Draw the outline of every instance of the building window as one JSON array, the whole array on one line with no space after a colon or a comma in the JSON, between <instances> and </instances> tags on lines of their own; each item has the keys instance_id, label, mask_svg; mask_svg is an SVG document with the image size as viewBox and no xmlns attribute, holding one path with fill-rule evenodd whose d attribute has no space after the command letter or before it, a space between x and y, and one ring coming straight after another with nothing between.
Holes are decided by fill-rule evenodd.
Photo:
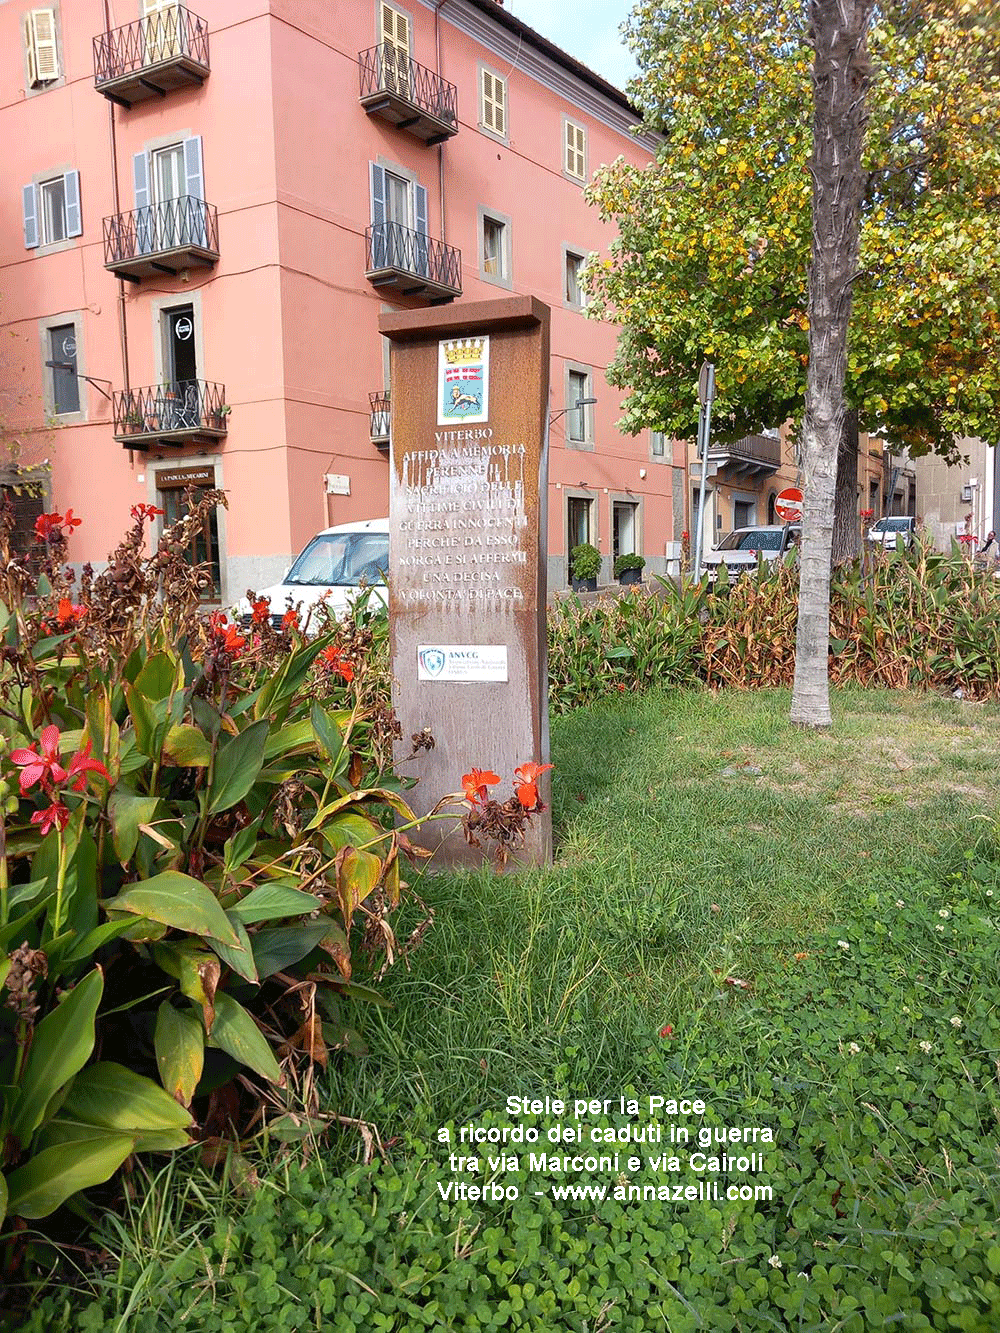
<instances>
[{"instance_id":1,"label":"building window","mask_svg":"<svg viewBox=\"0 0 1000 1333\"><path fill-rule=\"evenodd\" d=\"M567 119L564 122L564 170L566 174L574 179L582 181L586 179L586 133L585 128Z\"/></svg>"},{"instance_id":2,"label":"building window","mask_svg":"<svg viewBox=\"0 0 1000 1333\"><path fill-rule=\"evenodd\" d=\"M587 305L586 296L581 284L581 277L585 259L585 255L568 250L564 250L564 299L567 305L581 310Z\"/></svg>"},{"instance_id":3,"label":"building window","mask_svg":"<svg viewBox=\"0 0 1000 1333\"><path fill-rule=\"evenodd\" d=\"M733 504L733 529L756 526L756 500L734 499Z\"/></svg>"},{"instance_id":4,"label":"building window","mask_svg":"<svg viewBox=\"0 0 1000 1333\"><path fill-rule=\"evenodd\" d=\"M377 163L370 163L372 234L373 269L394 268L426 274L428 270L428 191L403 173L403 169L390 168Z\"/></svg>"},{"instance_id":5,"label":"building window","mask_svg":"<svg viewBox=\"0 0 1000 1333\"><path fill-rule=\"evenodd\" d=\"M198 489L215 488L215 471L212 465L198 467L163 469L156 473L157 506L163 510L162 526L167 527L184 517L198 499ZM208 565L212 585L202 590L201 601L216 604L221 598L221 564L217 510L213 508L199 527L192 533L185 557L191 565Z\"/></svg>"},{"instance_id":6,"label":"building window","mask_svg":"<svg viewBox=\"0 0 1000 1333\"><path fill-rule=\"evenodd\" d=\"M593 443L592 417L590 406L583 401L591 397L591 379L589 371L570 367L567 372L566 423L566 437L568 441L578 444ZM581 403L585 405L576 406Z\"/></svg>"},{"instance_id":7,"label":"building window","mask_svg":"<svg viewBox=\"0 0 1000 1333\"><path fill-rule=\"evenodd\" d=\"M29 87L34 88L53 82L61 75L56 32L55 9L35 9L24 15L24 35Z\"/></svg>"},{"instance_id":8,"label":"building window","mask_svg":"<svg viewBox=\"0 0 1000 1333\"><path fill-rule=\"evenodd\" d=\"M612 555L615 560L621 555L637 553L638 525L638 502L614 501L612 505L612 535L613 543Z\"/></svg>"},{"instance_id":9,"label":"building window","mask_svg":"<svg viewBox=\"0 0 1000 1333\"><path fill-rule=\"evenodd\" d=\"M48 350L47 367L50 371L53 409L55 416L80 412L79 382L77 366L77 341L75 324L52 326L48 331Z\"/></svg>"},{"instance_id":10,"label":"building window","mask_svg":"<svg viewBox=\"0 0 1000 1333\"><path fill-rule=\"evenodd\" d=\"M567 531L568 551L581 544L593 544L593 533L592 516L594 503L592 499L570 495L567 499Z\"/></svg>"},{"instance_id":11,"label":"building window","mask_svg":"<svg viewBox=\"0 0 1000 1333\"><path fill-rule=\"evenodd\" d=\"M506 105L507 91L506 80L481 67L480 72L480 124L482 128L501 138L507 138L507 109Z\"/></svg>"},{"instance_id":12,"label":"building window","mask_svg":"<svg viewBox=\"0 0 1000 1333\"><path fill-rule=\"evenodd\" d=\"M506 277L505 248L505 225L492 217L486 216L483 221L483 273L498 277Z\"/></svg>"},{"instance_id":13,"label":"building window","mask_svg":"<svg viewBox=\"0 0 1000 1333\"><path fill-rule=\"evenodd\" d=\"M479 223L479 255L480 273L483 279L495 285L511 289L511 220L505 215L480 207L478 211Z\"/></svg>"},{"instance_id":14,"label":"building window","mask_svg":"<svg viewBox=\"0 0 1000 1333\"><path fill-rule=\"evenodd\" d=\"M23 187L22 194L24 239L26 249L55 244L82 234L82 218L79 171L72 171L38 180Z\"/></svg>"},{"instance_id":15,"label":"building window","mask_svg":"<svg viewBox=\"0 0 1000 1333\"><path fill-rule=\"evenodd\" d=\"M666 437L664 433L660 431L651 431L650 436L650 441L651 457L655 460L663 460L666 456Z\"/></svg>"}]
</instances>

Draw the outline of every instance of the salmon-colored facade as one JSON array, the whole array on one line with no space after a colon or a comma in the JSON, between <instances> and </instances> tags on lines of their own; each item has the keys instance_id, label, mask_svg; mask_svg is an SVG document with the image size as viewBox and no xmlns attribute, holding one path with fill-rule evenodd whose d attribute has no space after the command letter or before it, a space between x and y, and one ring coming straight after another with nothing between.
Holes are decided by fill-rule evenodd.
<instances>
[{"instance_id":1,"label":"salmon-colored facade","mask_svg":"<svg viewBox=\"0 0 1000 1333\"><path fill-rule=\"evenodd\" d=\"M612 240L582 192L596 167L619 156L648 162L653 146L629 133L638 120L623 95L489 0L341 0L205 0L203 14L158 0L64 0L43 9L14 1L0 6L0 92L6 201L0 217L2 430L19 443L21 463L50 460L49 506L83 518L70 547L74 561L100 563L121 537L132 505L145 502L178 513L186 484L218 485L229 495L200 552L218 559L218 600L230 605L249 588L273 583L318 528L388 511L388 357L377 327L380 313L443 301L471 302L513 294L534 295L552 308L549 499L550 586L565 584L567 547L589 538L605 555L605 579L615 552L635 550L661 571L684 527L686 447L645 432L633 438L617 432L621 395L606 384L617 330L586 318L575 278L580 261Z\"/></svg>"}]
</instances>

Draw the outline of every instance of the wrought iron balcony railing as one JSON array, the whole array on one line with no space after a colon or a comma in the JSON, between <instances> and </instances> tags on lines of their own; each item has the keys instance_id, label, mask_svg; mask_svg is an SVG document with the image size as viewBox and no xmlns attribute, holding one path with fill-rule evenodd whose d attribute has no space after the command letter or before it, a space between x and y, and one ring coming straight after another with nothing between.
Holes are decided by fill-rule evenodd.
<instances>
[{"instance_id":1,"label":"wrought iron balcony railing","mask_svg":"<svg viewBox=\"0 0 1000 1333\"><path fill-rule=\"evenodd\" d=\"M390 436L390 393L386 391L369 394L370 408L370 437L373 442L380 443L388 443Z\"/></svg>"},{"instance_id":2,"label":"wrought iron balcony railing","mask_svg":"<svg viewBox=\"0 0 1000 1333\"><path fill-rule=\"evenodd\" d=\"M433 302L449 300L461 294L461 252L456 248L396 222L383 222L366 228L366 249L367 277L376 287L392 287L407 295L427 293Z\"/></svg>"},{"instance_id":3,"label":"wrought iron balcony railing","mask_svg":"<svg viewBox=\"0 0 1000 1333\"><path fill-rule=\"evenodd\" d=\"M219 258L217 209L202 200L191 196L181 196L164 202L105 218L103 222L105 267L133 281L155 272L175 273L192 265L213 265Z\"/></svg>"},{"instance_id":4,"label":"wrought iron balcony railing","mask_svg":"<svg viewBox=\"0 0 1000 1333\"><path fill-rule=\"evenodd\" d=\"M443 141L458 133L457 87L415 61L389 42L359 53L360 102L369 114L376 114L425 141L429 146Z\"/></svg>"},{"instance_id":5,"label":"wrought iron balcony railing","mask_svg":"<svg viewBox=\"0 0 1000 1333\"><path fill-rule=\"evenodd\" d=\"M781 463L781 442L778 437L759 434L754 434L726 443L712 444L709 450L709 458L719 462L720 466L731 466L741 471L760 472L777 469Z\"/></svg>"},{"instance_id":6,"label":"wrought iron balcony railing","mask_svg":"<svg viewBox=\"0 0 1000 1333\"><path fill-rule=\"evenodd\" d=\"M226 403L224 386L200 380L187 380L113 393L114 437L134 448L144 448L153 439L161 443L184 443L193 438L204 437L220 438L226 436L229 407Z\"/></svg>"},{"instance_id":7,"label":"wrought iron balcony railing","mask_svg":"<svg viewBox=\"0 0 1000 1333\"><path fill-rule=\"evenodd\" d=\"M99 34L93 40L96 89L126 107L152 96L163 96L174 88L201 84L210 71L208 25L204 19L178 4L164 7L119 28Z\"/></svg>"}]
</instances>

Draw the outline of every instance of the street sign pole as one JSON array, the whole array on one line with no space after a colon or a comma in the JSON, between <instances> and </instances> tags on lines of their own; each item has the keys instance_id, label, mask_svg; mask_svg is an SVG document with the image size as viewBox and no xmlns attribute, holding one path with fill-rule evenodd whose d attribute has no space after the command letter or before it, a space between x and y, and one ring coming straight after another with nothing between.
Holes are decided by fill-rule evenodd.
<instances>
[{"instance_id":1,"label":"street sign pole","mask_svg":"<svg viewBox=\"0 0 1000 1333\"><path fill-rule=\"evenodd\" d=\"M701 367L698 393L701 406L699 417L699 436L698 443L701 454L701 472L696 527L694 577L696 582L700 580L702 563L704 538L703 527L706 488L708 473L708 455L711 425L711 414L715 393L714 365L706 360Z\"/></svg>"}]
</instances>

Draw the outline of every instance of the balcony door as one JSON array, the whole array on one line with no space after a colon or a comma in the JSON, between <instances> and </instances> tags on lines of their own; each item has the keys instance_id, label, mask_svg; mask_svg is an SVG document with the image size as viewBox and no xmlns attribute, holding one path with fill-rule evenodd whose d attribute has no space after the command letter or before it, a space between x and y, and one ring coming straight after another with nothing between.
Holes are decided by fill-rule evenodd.
<instances>
[{"instance_id":1,"label":"balcony door","mask_svg":"<svg viewBox=\"0 0 1000 1333\"><path fill-rule=\"evenodd\" d=\"M377 163L371 163L372 215L372 265L374 269L393 268L425 276L428 274L429 256L427 229L427 190L413 181Z\"/></svg>"},{"instance_id":2,"label":"balcony door","mask_svg":"<svg viewBox=\"0 0 1000 1333\"><path fill-rule=\"evenodd\" d=\"M183 143L177 143L152 151L150 159L151 174L150 178L151 194L156 222L157 238L156 250L168 250L177 247L183 240L182 196L186 194L186 182Z\"/></svg>"},{"instance_id":3,"label":"balcony door","mask_svg":"<svg viewBox=\"0 0 1000 1333\"><path fill-rule=\"evenodd\" d=\"M180 26L180 16L176 0L143 0L143 34L145 50L145 64L152 65L181 54Z\"/></svg>"},{"instance_id":4,"label":"balcony door","mask_svg":"<svg viewBox=\"0 0 1000 1333\"><path fill-rule=\"evenodd\" d=\"M164 360L165 382L160 413L164 429L193 429L200 423L200 407L194 309L190 303L163 310Z\"/></svg>"},{"instance_id":5,"label":"balcony door","mask_svg":"<svg viewBox=\"0 0 1000 1333\"><path fill-rule=\"evenodd\" d=\"M411 95L409 18L386 4L381 4L380 12L383 87L409 100Z\"/></svg>"}]
</instances>

